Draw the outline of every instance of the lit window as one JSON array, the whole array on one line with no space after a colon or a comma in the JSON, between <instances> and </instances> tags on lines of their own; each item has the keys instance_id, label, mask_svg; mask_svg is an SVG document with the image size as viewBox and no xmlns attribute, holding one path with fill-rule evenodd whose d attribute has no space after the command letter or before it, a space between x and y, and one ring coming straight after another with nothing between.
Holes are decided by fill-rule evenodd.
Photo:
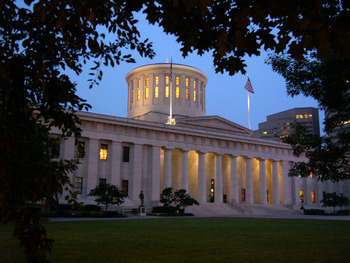
<instances>
[{"instance_id":1,"label":"lit window","mask_svg":"<svg viewBox=\"0 0 350 263\"><path fill-rule=\"evenodd\" d=\"M137 91L137 101L141 100L140 99L140 93L141 95L140 90L139 88Z\"/></svg>"},{"instance_id":2,"label":"lit window","mask_svg":"<svg viewBox=\"0 0 350 263\"><path fill-rule=\"evenodd\" d=\"M186 87L189 87L189 78L186 78Z\"/></svg>"},{"instance_id":3,"label":"lit window","mask_svg":"<svg viewBox=\"0 0 350 263\"><path fill-rule=\"evenodd\" d=\"M83 179L82 177L75 177L75 191L79 193L80 194L82 193Z\"/></svg>"},{"instance_id":4,"label":"lit window","mask_svg":"<svg viewBox=\"0 0 350 263\"><path fill-rule=\"evenodd\" d=\"M159 76L155 76L155 85L159 85Z\"/></svg>"},{"instance_id":5,"label":"lit window","mask_svg":"<svg viewBox=\"0 0 350 263\"><path fill-rule=\"evenodd\" d=\"M148 86L149 84L149 77L146 77L145 80L145 86Z\"/></svg>"},{"instance_id":6,"label":"lit window","mask_svg":"<svg viewBox=\"0 0 350 263\"><path fill-rule=\"evenodd\" d=\"M314 175L311 171L310 174L310 178L314 178Z\"/></svg>"},{"instance_id":7,"label":"lit window","mask_svg":"<svg viewBox=\"0 0 350 263\"><path fill-rule=\"evenodd\" d=\"M180 98L180 88L178 87L176 87L176 97L177 99Z\"/></svg>"},{"instance_id":8,"label":"lit window","mask_svg":"<svg viewBox=\"0 0 350 263\"><path fill-rule=\"evenodd\" d=\"M246 201L246 197L245 188L242 188L241 191L241 197L242 201Z\"/></svg>"},{"instance_id":9,"label":"lit window","mask_svg":"<svg viewBox=\"0 0 350 263\"><path fill-rule=\"evenodd\" d=\"M108 145L106 144L101 144L100 153L100 159L103 160L107 160L108 150Z\"/></svg>"},{"instance_id":10,"label":"lit window","mask_svg":"<svg viewBox=\"0 0 350 263\"><path fill-rule=\"evenodd\" d=\"M263 132L261 133L263 134L267 134L267 132L265 131Z\"/></svg>"},{"instance_id":11,"label":"lit window","mask_svg":"<svg viewBox=\"0 0 350 263\"><path fill-rule=\"evenodd\" d=\"M180 77L176 77L176 85L180 85Z\"/></svg>"},{"instance_id":12,"label":"lit window","mask_svg":"<svg viewBox=\"0 0 350 263\"><path fill-rule=\"evenodd\" d=\"M157 85L155 88L155 98L158 98L159 94L159 89Z\"/></svg>"},{"instance_id":13,"label":"lit window","mask_svg":"<svg viewBox=\"0 0 350 263\"><path fill-rule=\"evenodd\" d=\"M142 87L141 86L141 81L142 80L138 79L138 88Z\"/></svg>"},{"instance_id":14,"label":"lit window","mask_svg":"<svg viewBox=\"0 0 350 263\"><path fill-rule=\"evenodd\" d=\"M303 190L300 190L300 202L303 203L304 201L304 195Z\"/></svg>"},{"instance_id":15,"label":"lit window","mask_svg":"<svg viewBox=\"0 0 350 263\"><path fill-rule=\"evenodd\" d=\"M106 179L104 178L99 178L99 184L106 184Z\"/></svg>"},{"instance_id":16,"label":"lit window","mask_svg":"<svg viewBox=\"0 0 350 263\"><path fill-rule=\"evenodd\" d=\"M169 96L169 86L166 86L165 89L165 97L168 98Z\"/></svg>"},{"instance_id":17,"label":"lit window","mask_svg":"<svg viewBox=\"0 0 350 263\"><path fill-rule=\"evenodd\" d=\"M169 76L166 76L165 83L168 84L169 84Z\"/></svg>"},{"instance_id":18,"label":"lit window","mask_svg":"<svg viewBox=\"0 0 350 263\"><path fill-rule=\"evenodd\" d=\"M315 203L316 202L315 197L315 191L311 191L311 197L312 203Z\"/></svg>"},{"instance_id":19,"label":"lit window","mask_svg":"<svg viewBox=\"0 0 350 263\"><path fill-rule=\"evenodd\" d=\"M297 120L298 119L301 119L305 117L302 115L296 115Z\"/></svg>"},{"instance_id":20,"label":"lit window","mask_svg":"<svg viewBox=\"0 0 350 263\"><path fill-rule=\"evenodd\" d=\"M127 196L128 196L128 180L122 180L122 190L121 188L122 195Z\"/></svg>"},{"instance_id":21,"label":"lit window","mask_svg":"<svg viewBox=\"0 0 350 263\"><path fill-rule=\"evenodd\" d=\"M149 89L147 86L145 89L145 99L148 99L149 95Z\"/></svg>"},{"instance_id":22,"label":"lit window","mask_svg":"<svg viewBox=\"0 0 350 263\"><path fill-rule=\"evenodd\" d=\"M84 158L85 154L85 142L79 141L78 140L77 147L77 158Z\"/></svg>"},{"instance_id":23,"label":"lit window","mask_svg":"<svg viewBox=\"0 0 350 263\"><path fill-rule=\"evenodd\" d=\"M189 88L186 88L186 100L189 100Z\"/></svg>"},{"instance_id":24,"label":"lit window","mask_svg":"<svg viewBox=\"0 0 350 263\"><path fill-rule=\"evenodd\" d=\"M198 81L194 80L194 89L198 88L197 87L197 82Z\"/></svg>"},{"instance_id":25,"label":"lit window","mask_svg":"<svg viewBox=\"0 0 350 263\"><path fill-rule=\"evenodd\" d=\"M193 97L195 103L197 100L197 91L195 89L194 92L193 95L194 93L194 99Z\"/></svg>"}]
</instances>

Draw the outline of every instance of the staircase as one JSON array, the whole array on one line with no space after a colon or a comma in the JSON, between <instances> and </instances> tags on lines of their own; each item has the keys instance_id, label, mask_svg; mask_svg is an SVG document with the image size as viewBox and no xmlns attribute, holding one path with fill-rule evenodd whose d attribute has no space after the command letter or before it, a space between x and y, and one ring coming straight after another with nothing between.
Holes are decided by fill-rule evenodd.
<instances>
[{"instance_id":1,"label":"staircase","mask_svg":"<svg viewBox=\"0 0 350 263\"><path fill-rule=\"evenodd\" d=\"M192 213L199 216L222 216L227 215L225 216L235 215L239 216L240 215L254 215L277 216L285 216L300 215L300 211L291 209L287 206L281 205L262 205L256 204L250 205L246 204L216 203L205 203L198 206L187 207L185 211L187 213Z\"/></svg>"}]
</instances>

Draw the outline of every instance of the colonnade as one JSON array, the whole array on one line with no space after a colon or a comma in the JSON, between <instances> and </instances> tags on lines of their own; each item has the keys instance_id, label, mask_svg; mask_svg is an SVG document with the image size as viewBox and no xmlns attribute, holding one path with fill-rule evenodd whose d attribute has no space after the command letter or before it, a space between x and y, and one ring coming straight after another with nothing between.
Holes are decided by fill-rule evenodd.
<instances>
[{"instance_id":1,"label":"colonnade","mask_svg":"<svg viewBox=\"0 0 350 263\"><path fill-rule=\"evenodd\" d=\"M214 179L214 202L219 203L226 202L233 202L251 204L257 203L262 204L272 204L291 203L291 192L287 184L288 180L288 168L289 162L278 160L267 159L229 154L223 154L210 152L206 152L184 149L174 149L162 147L161 152L162 158L161 169L161 175L163 183L159 186L162 189L169 187L186 189L192 195L201 203L209 202L210 188L210 181ZM189 177L195 177L197 181L193 186L189 184ZM196 167L195 171L189 172L189 162L197 162L191 165ZM199 158L189 158L189 152L194 152ZM174 155L180 155L175 159L181 159L181 163L174 161ZM209 154L213 160L212 165L208 159ZM266 163L268 163L269 169L267 169ZM175 182L180 180L180 184ZM270 194L272 198L267 197ZM175 177L180 176L180 178Z\"/></svg>"}]
</instances>

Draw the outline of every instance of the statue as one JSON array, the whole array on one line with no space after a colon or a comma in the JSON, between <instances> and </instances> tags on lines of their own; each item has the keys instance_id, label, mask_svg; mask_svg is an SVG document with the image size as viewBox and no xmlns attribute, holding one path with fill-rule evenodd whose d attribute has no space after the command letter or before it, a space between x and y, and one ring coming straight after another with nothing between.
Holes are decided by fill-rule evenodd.
<instances>
[{"instance_id":1,"label":"statue","mask_svg":"<svg viewBox=\"0 0 350 263\"><path fill-rule=\"evenodd\" d=\"M141 204L140 207L143 207L144 205L144 195L142 190L139 195L139 199L141 200Z\"/></svg>"}]
</instances>

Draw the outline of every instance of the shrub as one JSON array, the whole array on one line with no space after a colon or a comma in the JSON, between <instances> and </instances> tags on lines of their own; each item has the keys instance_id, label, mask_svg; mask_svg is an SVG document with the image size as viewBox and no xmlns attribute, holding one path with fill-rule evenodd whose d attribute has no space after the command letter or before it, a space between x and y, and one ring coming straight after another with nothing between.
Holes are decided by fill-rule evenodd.
<instances>
[{"instance_id":1,"label":"shrub","mask_svg":"<svg viewBox=\"0 0 350 263\"><path fill-rule=\"evenodd\" d=\"M304 214L307 215L323 215L325 214L325 210L319 209L304 209Z\"/></svg>"},{"instance_id":2,"label":"shrub","mask_svg":"<svg viewBox=\"0 0 350 263\"><path fill-rule=\"evenodd\" d=\"M177 208L173 206L157 206L152 208L152 213L160 213L169 214L173 214L177 213Z\"/></svg>"},{"instance_id":3,"label":"shrub","mask_svg":"<svg viewBox=\"0 0 350 263\"><path fill-rule=\"evenodd\" d=\"M83 210L92 211L101 211L101 207L99 205L95 205L89 204L88 205L84 205L83 208Z\"/></svg>"}]
</instances>

